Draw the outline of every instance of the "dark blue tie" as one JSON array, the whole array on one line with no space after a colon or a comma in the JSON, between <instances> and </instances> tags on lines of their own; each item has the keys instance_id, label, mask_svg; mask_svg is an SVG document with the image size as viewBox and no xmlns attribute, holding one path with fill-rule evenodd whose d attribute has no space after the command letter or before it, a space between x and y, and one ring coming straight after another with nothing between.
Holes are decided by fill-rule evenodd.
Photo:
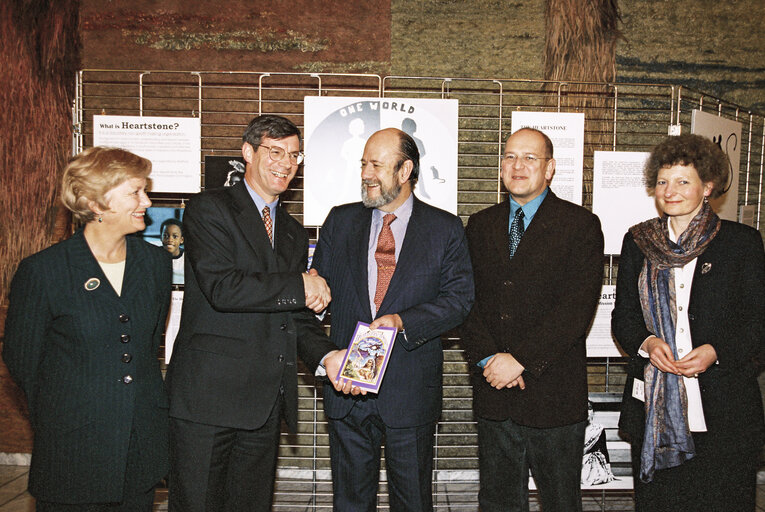
<instances>
[{"instance_id":1,"label":"dark blue tie","mask_svg":"<svg viewBox=\"0 0 765 512\"><path fill-rule=\"evenodd\" d=\"M509 249L511 259L514 255L520 242L525 230L523 221L524 215L522 208L518 208L511 224L509 236Z\"/></svg>"}]
</instances>

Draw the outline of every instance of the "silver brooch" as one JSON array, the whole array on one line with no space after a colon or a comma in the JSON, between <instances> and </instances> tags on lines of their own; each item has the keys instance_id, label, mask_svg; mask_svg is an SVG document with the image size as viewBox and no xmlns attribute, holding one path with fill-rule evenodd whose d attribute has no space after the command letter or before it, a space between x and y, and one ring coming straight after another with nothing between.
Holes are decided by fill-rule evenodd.
<instances>
[{"instance_id":1,"label":"silver brooch","mask_svg":"<svg viewBox=\"0 0 765 512\"><path fill-rule=\"evenodd\" d=\"M100 286L100 280L94 277L89 279L85 282L84 287L87 291L92 291L96 289Z\"/></svg>"},{"instance_id":2,"label":"silver brooch","mask_svg":"<svg viewBox=\"0 0 765 512\"><path fill-rule=\"evenodd\" d=\"M708 262L707 262L702 265L701 273L702 275L707 273L711 270L712 266L712 264Z\"/></svg>"}]
</instances>

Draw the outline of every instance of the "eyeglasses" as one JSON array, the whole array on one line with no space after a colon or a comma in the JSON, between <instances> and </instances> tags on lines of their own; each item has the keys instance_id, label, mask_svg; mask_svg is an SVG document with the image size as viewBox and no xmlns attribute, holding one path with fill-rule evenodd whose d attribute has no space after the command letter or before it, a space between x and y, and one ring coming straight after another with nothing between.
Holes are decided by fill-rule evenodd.
<instances>
[{"instance_id":1,"label":"eyeglasses","mask_svg":"<svg viewBox=\"0 0 765 512\"><path fill-rule=\"evenodd\" d=\"M548 160L552 159L547 157L541 158L531 154L527 154L522 157L521 160L524 163L530 165L534 164L540 160ZM511 164L515 162L518 158L517 155L509 154L502 157L503 161L506 161Z\"/></svg>"},{"instance_id":2,"label":"eyeglasses","mask_svg":"<svg viewBox=\"0 0 765 512\"><path fill-rule=\"evenodd\" d=\"M287 154L283 148L275 146L266 146L261 144L258 146L263 147L268 149L270 158L275 161L281 161ZM301 151L297 152L289 153L289 158L290 162L294 164L299 165L304 161L304 153Z\"/></svg>"}]
</instances>

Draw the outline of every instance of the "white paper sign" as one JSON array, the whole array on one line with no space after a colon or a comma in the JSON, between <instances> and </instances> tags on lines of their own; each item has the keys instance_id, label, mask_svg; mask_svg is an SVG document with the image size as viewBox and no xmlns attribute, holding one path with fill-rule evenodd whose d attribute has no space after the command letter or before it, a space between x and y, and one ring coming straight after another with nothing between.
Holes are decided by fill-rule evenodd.
<instances>
[{"instance_id":1,"label":"white paper sign","mask_svg":"<svg viewBox=\"0 0 765 512\"><path fill-rule=\"evenodd\" d=\"M622 357L626 355L618 346L611 333L611 314L615 306L616 289L615 285L603 285L601 292L601 296L586 342L587 357Z\"/></svg>"},{"instance_id":2,"label":"white paper sign","mask_svg":"<svg viewBox=\"0 0 765 512\"><path fill-rule=\"evenodd\" d=\"M619 254L623 238L629 227L641 222L658 216L654 198L647 194L643 170L650 153L644 152L621 152L595 151L593 173L593 213L599 216L605 240L604 254Z\"/></svg>"},{"instance_id":3,"label":"white paper sign","mask_svg":"<svg viewBox=\"0 0 765 512\"><path fill-rule=\"evenodd\" d=\"M322 225L331 207L361 200L361 170L360 161L366 141L375 132L383 128L394 127L402 130L412 136L420 153L419 179L414 194L426 203L457 214L457 150L458 101L437 99L345 97L326 97L306 96L304 101L305 139L306 162L304 166L304 226Z\"/></svg>"},{"instance_id":4,"label":"white paper sign","mask_svg":"<svg viewBox=\"0 0 765 512\"><path fill-rule=\"evenodd\" d=\"M692 114L691 125L691 132L708 138L718 145L727 156L729 168L729 189L722 197L710 199L710 203L717 214L725 220L738 221L738 189L741 154L741 139L742 123L721 117L715 114L694 110Z\"/></svg>"},{"instance_id":5,"label":"white paper sign","mask_svg":"<svg viewBox=\"0 0 765 512\"><path fill-rule=\"evenodd\" d=\"M179 330L184 293L183 291L171 291L171 301L165 331L165 363L169 364L171 357L175 339Z\"/></svg>"},{"instance_id":6,"label":"white paper sign","mask_svg":"<svg viewBox=\"0 0 765 512\"><path fill-rule=\"evenodd\" d=\"M151 192L195 193L200 191L201 175L201 124L199 118L175 117L123 116L95 115L93 119L94 133L94 145L122 148L152 161Z\"/></svg>"},{"instance_id":7,"label":"white paper sign","mask_svg":"<svg viewBox=\"0 0 765 512\"><path fill-rule=\"evenodd\" d=\"M584 113L535 112L513 111L511 132L514 132L522 128L534 128L546 134L551 140L553 144L556 169L550 188L559 197L579 205L582 203L583 159L584 133Z\"/></svg>"}]
</instances>

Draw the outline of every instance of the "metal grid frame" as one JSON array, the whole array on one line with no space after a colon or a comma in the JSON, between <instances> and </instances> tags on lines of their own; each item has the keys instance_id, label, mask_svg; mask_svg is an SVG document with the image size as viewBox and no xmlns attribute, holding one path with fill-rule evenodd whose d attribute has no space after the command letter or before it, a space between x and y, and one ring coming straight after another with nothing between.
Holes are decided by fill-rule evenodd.
<instances>
[{"instance_id":1,"label":"metal grid frame","mask_svg":"<svg viewBox=\"0 0 765 512\"><path fill-rule=\"evenodd\" d=\"M581 111L584 103L598 104L587 108L585 131L583 206L591 207L593 151L598 150L648 151L667 134L670 126L677 125L689 132L691 111L697 108L742 122L742 159L740 171L739 205L757 205L756 224L763 234L763 172L765 148L765 117L681 85L651 84L594 84L517 79L384 76L369 74L107 70L81 70L76 77L76 97L73 109L74 128L73 153L92 145L93 114L200 117L202 126L201 166L206 155L239 155L243 130L254 114L269 113L284 115L303 127L303 96L354 96L380 98L450 98L459 100L458 181L458 214L462 219L503 199L499 170L502 146L509 132L512 110ZM434 503L438 510L476 510L477 444L466 363L456 334L446 336L444 364L444 410L436 432L434 471ZM274 509L331 510L331 486L327 429L321 406L321 391L303 367L299 387L299 433L293 437L283 432ZM591 358L587 367L592 397L607 407L619 400L624 382L623 358ZM300 172L282 198L289 212L302 221L303 180ZM618 255L604 256L604 284L615 284ZM155 204L183 206L187 195L152 193ZM384 470L379 496L379 509L388 509ZM320 226L307 226L314 241ZM591 86L588 93L582 86Z\"/></svg>"}]
</instances>

